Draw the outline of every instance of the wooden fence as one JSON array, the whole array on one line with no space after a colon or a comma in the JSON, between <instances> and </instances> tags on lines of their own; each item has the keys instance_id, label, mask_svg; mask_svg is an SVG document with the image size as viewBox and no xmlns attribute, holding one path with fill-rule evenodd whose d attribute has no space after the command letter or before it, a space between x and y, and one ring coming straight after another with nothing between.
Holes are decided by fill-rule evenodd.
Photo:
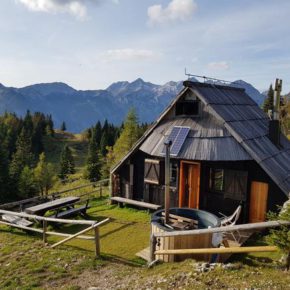
<instances>
[{"instance_id":1,"label":"wooden fence","mask_svg":"<svg viewBox=\"0 0 290 290\"><path fill-rule=\"evenodd\" d=\"M0 205L0 209L13 209L17 207L18 207L21 212L25 206L25 205L33 203L40 203L43 199L47 199L52 200L60 197L61 196L66 196L67 194L77 190L92 187L93 190L79 195L79 197L83 198L87 197L88 198L94 196L97 192L100 197L102 197L104 188L108 185L109 181L109 179L106 179L98 181L89 183L69 189L53 192L46 196L38 196L31 198L9 203L1 204Z\"/></svg>"},{"instance_id":2,"label":"wooden fence","mask_svg":"<svg viewBox=\"0 0 290 290\"><path fill-rule=\"evenodd\" d=\"M0 214L4 214L9 215L30 219L42 222L42 229L13 224L5 221L0 220L0 224L17 228L24 230L41 233L43 238L43 242L46 244L48 235L64 237L66 238L50 246L54 248L62 244L75 238L82 239L90 240L94 240L95 244L95 253L97 257L100 255L100 244L99 227L109 222L111 220L108 218L102 221L98 222L91 220L73 220L45 217L23 213L14 212L5 210L0 210ZM47 223L52 222L56 223L76 225L76 224L81 225L88 225L88 227L74 234L61 233L57 232L47 231ZM92 230L94 231L94 236L88 236L84 234Z\"/></svg>"},{"instance_id":3,"label":"wooden fence","mask_svg":"<svg viewBox=\"0 0 290 290\"><path fill-rule=\"evenodd\" d=\"M216 228L202 229L198 229L185 231L181 231L161 232L151 233L150 244L150 253L149 262L152 263L155 261L155 255L175 255L198 254L210 254L215 253L220 254L237 253L254 252L258 252L277 251L277 248L272 246L256 247L242 247L220 248L214 248L192 249L172 249L156 250L157 242L158 238L172 237L189 236L218 233L237 232L245 230L247 231L252 230L256 230L277 227L285 225L289 227L290 222L286 221L270 221L266 222L254 223L220 227Z\"/></svg>"}]
</instances>

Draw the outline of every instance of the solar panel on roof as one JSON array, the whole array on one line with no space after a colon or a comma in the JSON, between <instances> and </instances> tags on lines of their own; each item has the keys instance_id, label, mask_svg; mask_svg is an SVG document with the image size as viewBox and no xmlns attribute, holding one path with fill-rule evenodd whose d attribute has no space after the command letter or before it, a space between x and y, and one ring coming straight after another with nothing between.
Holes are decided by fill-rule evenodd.
<instances>
[{"instance_id":1,"label":"solar panel on roof","mask_svg":"<svg viewBox=\"0 0 290 290\"><path fill-rule=\"evenodd\" d=\"M168 141L172 141L172 144L170 148L170 155L177 156L181 149L189 132L190 128L189 127L175 126L174 126L170 134L167 139L167 143ZM162 151L162 154L165 154L166 148L165 150L165 145Z\"/></svg>"}]
</instances>

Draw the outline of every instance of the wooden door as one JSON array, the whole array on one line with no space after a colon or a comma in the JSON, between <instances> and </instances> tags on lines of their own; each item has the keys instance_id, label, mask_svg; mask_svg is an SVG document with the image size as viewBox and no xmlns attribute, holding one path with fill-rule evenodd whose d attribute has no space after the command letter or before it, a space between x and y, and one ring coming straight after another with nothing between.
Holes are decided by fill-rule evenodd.
<instances>
[{"instance_id":1,"label":"wooden door","mask_svg":"<svg viewBox=\"0 0 290 290\"><path fill-rule=\"evenodd\" d=\"M266 183L254 181L251 183L250 204L249 217L249 221L250 223L261 222L265 221L267 209L268 189L268 184Z\"/></svg>"},{"instance_id":2,"label":"wooden door","mask_svg":"<svg viewBox=\"0 0 290 290\"><path fill-rule=\"evenodd\" d=\"M183 161L181 161L180 175L179 194L179 207L199 208L200 178L200 165L199 163L195 163Z\"/></svg>"}]
</instances>

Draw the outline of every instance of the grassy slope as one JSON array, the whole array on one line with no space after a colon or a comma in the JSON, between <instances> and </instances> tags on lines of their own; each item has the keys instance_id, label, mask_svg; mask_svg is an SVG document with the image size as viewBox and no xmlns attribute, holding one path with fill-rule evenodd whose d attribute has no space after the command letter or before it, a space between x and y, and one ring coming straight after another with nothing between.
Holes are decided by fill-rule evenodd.
<instances>
[{"instance_id":1,"label":"grassy slope","mask_svg":"<svg viewBox=\"0 0 290 290\"><path fill-rule=\"evenodd\" d=\"M56 131L54 138L49 137L45 137L43 141L44 145L45 153L48 161L54 165L56 173L60 172L59 171L59 164L61 152L63 147L67 144L71 149L74 157L76 168L76 173L67 177L71 181L63 185L58 178L54 186L50 191L51 192L73 188L82 185L86 184L90 181L83 179L83 174L87 153L87 141L83 140L81 134L73 134L66 132ZM73 194L83 193L92 189L90 188L77 191Z\"/></svg>"},{"instance_id":2,"label":"grassy slope","mask_svg":"<svg viewBox=\"0 0 290 290\"><path fill-rule=\"evenodd\" d=\"M75 161L76 167L76 171L79 172L82 170L86 159L87 149L87 141L82 140L81 134L73 134L65 132L56 131L54 138L48 137L44 137L44 146L47 159L50 163L51 162L58 170L59 166L60 155L63 147L68 144L72 150Z\"/></svg>"},{"instance_id":3,"label":"grassy slope","mask_svg":"<svg viewBox=\"0 0 290 290\"><path fill-rule=\"evenodd\" d=\"M101 220L105 217L111 217L113 221L100 229L102 258L97 260L94 257L94 245L92 241L73 240L67 244L54 249L43 246L40 235L26 235L22 232L17 230L10 230L6 227L0 225L0 289L29 289L33 288L46 289L58 289L62 287L66 289L86 289L93 286L99 289L199 289L246 288L289 289L290 281L290 275L277 267L273 260L277 260L278 254L264 254L235 256L231 261L237 265L236 269L226 270L219 268L207 273L201 274L195 271L195 265L192 259L181 263L167 263L159 265L150 270L144 267L145 263L135 257L136 252L148 246L149 234L149 223L150 215L145 211L139 211L128 208L123 209L108 205L104 198L95 199L89 213L91 219ZM69 226L60 229L67 232L75 232L81 228ZM57 238L48 238L49 245L58 240Z\"/></svg>"}]
</instances>

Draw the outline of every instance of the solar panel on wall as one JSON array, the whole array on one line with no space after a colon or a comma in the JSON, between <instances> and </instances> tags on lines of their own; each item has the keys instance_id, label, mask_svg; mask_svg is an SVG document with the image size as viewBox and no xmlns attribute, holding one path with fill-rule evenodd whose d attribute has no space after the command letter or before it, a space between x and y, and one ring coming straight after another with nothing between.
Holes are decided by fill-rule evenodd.
<instances>
[{"instance_id":1,"label":"solar panel on wall","mask_svg":"<svg viewBox=\"0 0 290 290\"><path fill-rule=\"evenodd\" d=\"M170 134L167 139L167 141L172 141L172 144L170 148L170 155L177 156L181 149L189 132L190 128L189 127L175 126L174 126ZM162 151L162 154L165 154L165 145Z\"/></svg>"}]
</instances>

